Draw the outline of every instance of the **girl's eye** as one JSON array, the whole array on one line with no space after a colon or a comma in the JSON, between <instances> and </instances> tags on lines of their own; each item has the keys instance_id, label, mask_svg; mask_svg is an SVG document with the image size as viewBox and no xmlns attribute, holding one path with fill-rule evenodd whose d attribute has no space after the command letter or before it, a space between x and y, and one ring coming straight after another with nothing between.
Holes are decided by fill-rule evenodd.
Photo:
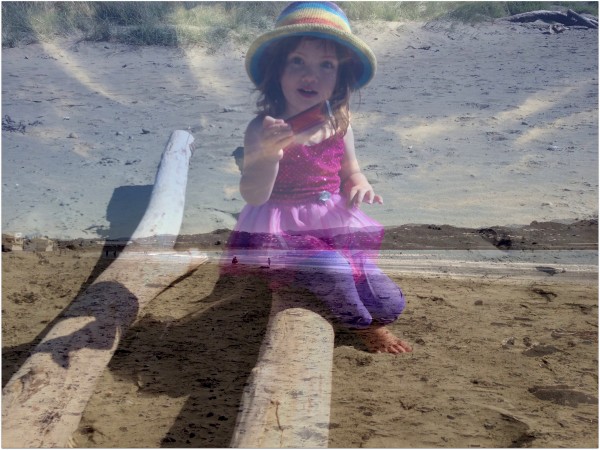
<instances>
[{"instance_id":1,"label":"girl's eye","mask_svg":"<svg viewBox=\"0 0 600 450\"><path fill-rule=\"evenodd\" d=\"M336 65L331 61L325 61L320 65L325 69L332 70L336 68Z\"/></svg>"},{"instance_id":2,"label":"girl's eye","mask_svg":"<svg viewBox=\"0 0 600 450\"><path fill-rule=\"evenodd\" d=\"M302 65L303 61L301 57L297 56L293 56L295 57L290 58L289 63L295 65Z\"/></svg>"}]
</instances>

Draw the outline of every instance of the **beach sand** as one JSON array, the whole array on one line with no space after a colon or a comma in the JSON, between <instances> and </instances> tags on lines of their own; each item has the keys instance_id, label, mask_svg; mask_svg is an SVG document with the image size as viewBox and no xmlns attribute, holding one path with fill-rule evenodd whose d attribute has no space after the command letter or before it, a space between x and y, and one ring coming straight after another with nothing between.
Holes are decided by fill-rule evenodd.
<instances>
[{"instance_id":1,"label":"beach sand","mask_svg":"<svg viewBox=\"0 0 600 450\"><path fill-rule=\"evenodd\" d=\"M384 269L403 289L408 302L404 315L390 328L414 345L414 353L397 356L367 353L353 335L339 331L335 339L330 447L598 447L598 287L597 276L598 152L598 31L571 29L559 35L545 35L546 25L488 24L470 26L442 22L356 24L356 28L380 58L377 78L362 93L354 115L357 152L364 171L385 200L384 207L364 206L368 213L388 227L384 249L398 251L397 262ZM2 50L2 108L20 131L2 133L2 231L58 239L51 252L14 251L2 253L2 306L3 386L64 310L112 260L103 253L103 240L129 237L144 211L164 145L173 129L191 129L196 138L179 248L198 247L210 254L221 249L228 232L243 204L237 188L239 172L230 153L240 144L255 101L243 67L244 48L177 50L69 40ZM220 278L213 259L154 299L123 339L88 404L73 443L82 447L224 447L229 445L242 392L263 338L270 305L270 292L253 277ZM500 264L460 260L419 271L406 260L412 253L433 250L452 256L452 251L488 251ZM553 250L552 263L504 266L506 257L530 259ZM569 261L562 254L591 256L591 271Z\"/></svg>"},{"instance_id":2,"label":"beach sand","mask_svg":"<svg viewBox=\"0 0 600 450\"><path fill-rule=\"evenodd\" d=\"M374 80L354 98L353 121L357 155L362 169L386 204L365 207L369 214L386 226L406 224L445 224L468 227L525 224L535 221L560 221L598 217L598 31L573 28L559 35L546 35L538 27L501 23L472 26L440 21L427 24L405 23L357 23L357 32L376 52L379 70ZM232 228L244 203L238 191L239 171L231 154L242 143L245 127L254 115L256 96L244 70L245 47L229 46L211 54L206 48L181 49L125 46L112 43L88 43L71 40L2 49L2 110L16 125L23 124L25 131L2 132L2 229L6 232L65 239L86 238L116 239L130 235L144 211L162 153L172 130L191 129L197 147L190 164L185 212L181 234L207 233L220 228Z\"/></svg>"},{"instance_id":3,"label":"beach sand","mask_svg":"<svg viewBox=\"0 0 600 450\"><path fill-rule=\"evenodd\" d=\"M338 330L335 346L329 446L334 447L596 447L598 443L598 344L597 273L574 273L569 265L558 264L525 273L499 271L488 263L458 274L447 268L425 272L386 270L403 289L407 299L406 311L390 329L414 345L413 353L396 356L368 353L354 335ZM227 447L231 439L243 387L256 361L265 330L271 299L268 289L254 277L220 278L215 262L210 262L154 299L122 340L110 364L101 377L73 440L77 447ZM3 252L3 383L7 382L35 344L75 296L114 259L105 259L100 247L48 252ZM499 260L507 252L495 249Z\"/></svg>"}]
</instances>

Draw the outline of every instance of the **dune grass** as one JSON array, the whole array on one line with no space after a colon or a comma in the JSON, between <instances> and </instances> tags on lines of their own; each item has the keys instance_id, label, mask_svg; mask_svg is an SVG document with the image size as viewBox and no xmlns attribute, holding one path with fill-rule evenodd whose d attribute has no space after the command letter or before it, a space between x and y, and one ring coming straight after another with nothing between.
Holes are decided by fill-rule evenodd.
<instances>
[{"instance_id":1,"label":"dune grass","mask_svg":"<svg viewBox=\"0 0 600 450\"><path fill-rule=\"evenodd\" d=\"M172 2L168 1L144 2L98 2L94 1L52 2L5 1L2 5L2 46L7 47L47 40L62 36L78 35L82 40L119 42L135 45L153 45L176 46L201 45L211 49L216 49L226 42L247 42L272 25L277 15L288 2ZM394 21L415 20L423 21L444 17L465 22L475 22L538 9L569 8L581 13L597 14L597 2L473 2L455 1L439 2L406 1L402 2L340 2L351 20L369 21L374 20Z\"/></svg>"}]
</instances>

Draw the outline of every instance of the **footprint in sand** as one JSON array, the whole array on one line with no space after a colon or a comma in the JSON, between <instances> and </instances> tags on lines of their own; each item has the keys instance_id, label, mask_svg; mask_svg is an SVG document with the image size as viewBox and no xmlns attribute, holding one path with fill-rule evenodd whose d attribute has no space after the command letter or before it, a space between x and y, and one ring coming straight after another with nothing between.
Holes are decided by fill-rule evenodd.
<instances>
[{"instance_id":1,"label":"footprint in sand","mask_svg":"<svg viewBox=\"0 0 600 450\"><path fill-rule=\"evenodd\" d=\"M593 396L576 390L566 385L554 385L552 386L534 386L528 389L528 391L541 400L548 401L561 405L576 407L581 403L590 404L597 404L599 399Z\"/></svg>"},{"instance_id":2,"label":"footprint in sand","mask_svg":"<svg viewBox=\"0 0 600 450\"><path fill-rule=\"evenodd\" d=\"M526 356L533 357L537 357L549 355L559 351L557 348L551 345L545 345L537 344L539 345L534 345L530 348L522 352Z\"/></svg>"},{"instance_id":3,"label":"footprint in sand","mask_svg":"<svg viewBox=\"0 0 600 450\"><path fill-rule=\"evenodd\" d=\"M451 442L443 438L449 434L443 425L434 431L433 429L426 439L421 432L406 428L402 431L403 447L477 447L500 448L511 448L530 447L536 436L527 423L507 411L491 406L484 406L470 405L469 410L473 420L461 430L460 438ZM375 432L364 436L360 447L377 448L387 448L398 447L398 436L391 436ZM454 416L448 415L448 420L453 421Z\"/></svg>"}]
</instances>

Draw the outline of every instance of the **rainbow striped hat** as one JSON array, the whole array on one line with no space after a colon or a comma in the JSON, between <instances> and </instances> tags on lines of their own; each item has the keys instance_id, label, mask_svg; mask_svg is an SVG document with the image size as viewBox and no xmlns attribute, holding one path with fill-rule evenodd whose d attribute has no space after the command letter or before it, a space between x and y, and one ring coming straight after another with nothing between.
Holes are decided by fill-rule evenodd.
<instances>
[{"instance_id":1,"label":"rainbow striped hat","mask_svg":"<svg viewBox=\"0 0 600 450\"><path fill-rule=\"evenodd\" d=\"M352 34L349 22L344 12L335 4L331 2L317 2L308 1L291 3L283 10L276 21L274 29L258 37L251 45L246 55L246 70L253 83L258 86L262 81L264 75L263 71L265 66L263 59L269 46L279 39L295 36L311 36L329 39L347 47L355 55L356 63L356 83L354 90L365 86L374 76L377 64L375 55L365 43Z\"/></svg>"}]
</instances>

